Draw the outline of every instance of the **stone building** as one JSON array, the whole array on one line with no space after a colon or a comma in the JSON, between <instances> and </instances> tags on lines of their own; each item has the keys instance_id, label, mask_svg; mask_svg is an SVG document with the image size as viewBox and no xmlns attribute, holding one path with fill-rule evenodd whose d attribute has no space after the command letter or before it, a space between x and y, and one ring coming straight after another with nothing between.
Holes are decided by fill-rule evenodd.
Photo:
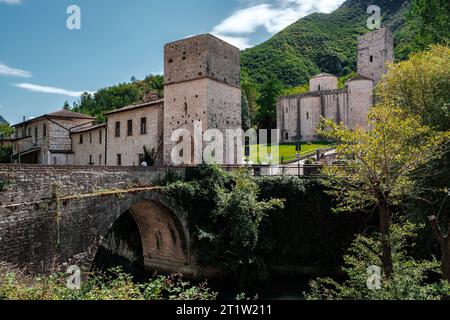
<instances>
[{"instance_id":1,"label":"stone building","mask_svg":"<svg viewBox=\"0 0 450 320\"><path fill-rule=\"evenodd\" d=\"M181 128L190 131L192 138L194 135L194 124L197 120L202 122L202 133L207 129L220 129L223 133L227 129L241 129L241 100L240 77L240 53L239 49L209 34L205 34L167 44L164 49L165 86L164 119L164 164L171 164L171 155L172 149L177 142L172 142L171 138L174 131ZM191 140L191 159L194 160L194 144Z\"/></svg>"},{"instance_id":2,"label":"stone building","mask_svg":"<svg viewBox=\"0 0 450 320\"><path fill-rule=\"evenodd\" d=\"M77 128L71 131L72 145L72 149L74 156L73 164L80 165L93 165L102 166L106 164L106 143L107 139L106 132L107 129L106 124L97 124L99 125L94 125Z\"/></svg>"},{"instance_id":3,"label":"stone building","mask_svg":"<svg viewBox=\"0 0 450 320\"><path fill-rule=\"evenodd\" d=\"M13 162L18 163L53 165L69 165L74 163L74 154L72 148L72 140L70 134L70 130L81 126L89 125L93 122L94 118L86 115L65 110L61 110L52 113L46 114L30 120L14 125L15 133L13 144Z\"/></svg>"},{"instance_id":4,"label":"stone building","mask_svg":"<svg viewBox=\"0 0 450 320\"><path fill-rule=\"evenodd\" d=\"M346 83L344 88L338 90L338 78L330 74L322 73L310 79L310 92L303 94L280 97L277 104L277 127L281 130L282 142L306 142L320 139L315 131L322 117L331 119L338 123L342 122L352 129L359 127L367 129L368 123L367 117L370 109L373 105L373 90L375 86L386 72L386 63L393 61L393 52L394 42L392 33L386 29L381 29L362 36L358 38L358 75Z\"/></svg>"},{"instance_id":5,"label":"stone building","mask_svg":"<svg viewBox=\"0 0 450 320\"><path fill-rule=\"evenodd\" d=\"M240 53L239 49L209 34L204 34L167 44L164 49L165 81L164 87L165 99L161 99L133 105L105 113L107 120L106 124L94 125L95 118L63 110L34 119L15 126L19 135L15 143L15 158L22 163L32 163L66 165L88 165L133 166L139 165L144 159L144 146L154 156L157 165L171 165L171 152L174 145L171 140L173 132L178 129L187 129L193 135L195 121L202 121L202 132L208 129L220 129L223 133L227 129L241 129Z\"/></svg>"},{"instance_id":6,"label":"stone building","mask_svg":"<svg viewBox=\"0 0 450 320\"><path fill-rule=\"evenodd\" d=\"M150 152L154 150L156 157L156 164L162 164L162 147L164 100L160 99L140 104L133 105L112 111L104 114L107 118L107 138L106 165L113 166L135 166L140 164L144 159L144 146Z\"/></svg>"}]
</instances>

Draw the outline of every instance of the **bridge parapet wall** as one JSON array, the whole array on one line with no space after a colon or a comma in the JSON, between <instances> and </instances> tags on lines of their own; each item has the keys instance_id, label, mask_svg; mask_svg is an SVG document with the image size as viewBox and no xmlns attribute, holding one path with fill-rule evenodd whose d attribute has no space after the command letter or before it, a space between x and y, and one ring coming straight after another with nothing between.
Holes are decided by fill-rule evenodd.
<instances>
[{"instance_id":1,"label":"bridge parapet wall","mask_svg":"<svg viewBox=\"0 0 450 320\"><path fill-rule=\"evenodd\" d=\"M114 189L124 189L150 186L164 179L168 172L181 176L184 176L184 168L164 167L151 168L149 167L104 167L82 166L53 166L19 165L0 165L0 206L31 203L55 197L55 192L58 192L58 196L62 196L82 194Z\"/></svg>"}]
</instances>

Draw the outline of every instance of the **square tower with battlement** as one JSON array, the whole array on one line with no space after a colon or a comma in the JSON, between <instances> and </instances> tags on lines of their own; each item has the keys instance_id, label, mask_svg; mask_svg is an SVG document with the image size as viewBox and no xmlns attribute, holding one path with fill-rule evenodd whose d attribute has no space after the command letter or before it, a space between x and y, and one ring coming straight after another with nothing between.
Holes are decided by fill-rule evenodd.
<instances>
[{"instance_id":1,"label":"square tower with battlement","mask_svg":"<svg viewBox=\"0 0 450 320\"><path fill-rule=\"evenodd\" d=\"M386 72L386 63L394 61L394 36L388 29L384 28L363 35L358 38L358 56L357 61L358 73L363 76L374 80L375 85L377 84Z\"/></svg>"},{"instance_id":2,"label":"square tower with battlement","mask_svg":"<svg viewBox=\"0 0 450 320\"><path fill-rule=\"evenodd\" d=\"M209 129L220 129L225 135L225 129L241 129L240 53L239 49L221 40L210 34L204 34L170 43L165 45L164 52L164 78L165 82L164 123L164 163L168 165L172 164L171 157L172 148L176 145L171 139L173 132L178 129L187 129L194 135L194 124L197 120L202 122L202 131Z\"/></svg>"}]
</instances>

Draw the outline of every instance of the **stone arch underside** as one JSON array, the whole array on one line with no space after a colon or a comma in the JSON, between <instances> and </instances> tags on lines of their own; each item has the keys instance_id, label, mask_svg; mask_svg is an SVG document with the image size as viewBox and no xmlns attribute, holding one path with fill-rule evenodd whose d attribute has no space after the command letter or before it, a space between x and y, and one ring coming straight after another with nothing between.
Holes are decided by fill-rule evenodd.
<instances>
[{"instance_id":1,"label":"stone arch underside","mask_svg":"<svg viewBox=\"0 0 450 320\"><path fill-rule=\"evenodd\" d=\"M142 247L143 264L146 269L169 273L176 272L181 272L185 274L192 274L191 265L190 240L185 213L175 207L172 200L158 193L149 192L122 199L117 199L117 201L121 201L120 205L111 210L114 217L113 221L103 226L101 233L98 238L91 251L91 265L94 261L94 259L105 238L113 227L115 222L128 213L137 225Z\"/></svg>"}]
</instances>

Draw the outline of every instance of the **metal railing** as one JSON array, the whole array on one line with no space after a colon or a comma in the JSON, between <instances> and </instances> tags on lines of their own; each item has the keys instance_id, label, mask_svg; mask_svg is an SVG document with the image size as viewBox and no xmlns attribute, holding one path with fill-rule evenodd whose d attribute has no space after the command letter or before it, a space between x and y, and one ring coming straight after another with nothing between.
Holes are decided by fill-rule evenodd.
<instances>
[{"instance_id":1,"label":"metal railing","mask_svg":"<svg viewBox=\"0 0 450 320\"><path fill-rule=\"evenodd\" d=\"M298 164L296 165L257 165L235 166L223 166L222 168L227 171L231 171L240 168L246 168L252 171L254 176L295 176L299 177L306 176L321 176L321 171L324 166L323 164L314 165Z\"/></svg>"}]
</instances>

